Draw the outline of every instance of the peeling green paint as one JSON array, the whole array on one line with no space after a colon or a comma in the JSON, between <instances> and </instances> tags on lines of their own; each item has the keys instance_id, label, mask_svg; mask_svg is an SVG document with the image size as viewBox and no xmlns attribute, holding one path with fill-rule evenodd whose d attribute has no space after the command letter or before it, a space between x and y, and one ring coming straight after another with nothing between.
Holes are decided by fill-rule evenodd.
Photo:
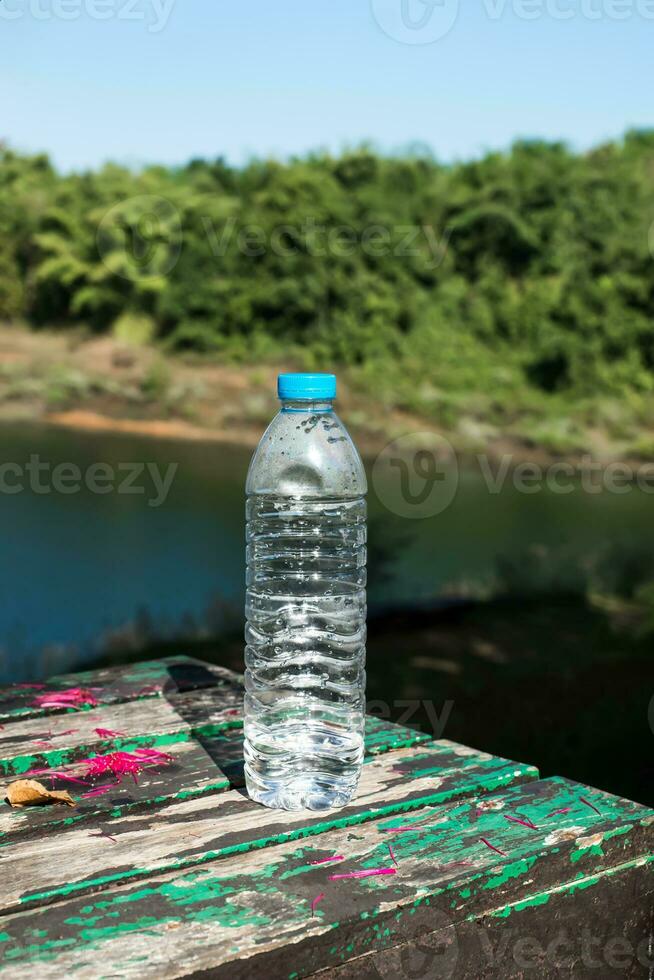
<instances>
[{"instance_id":1,"label":"peeling green paint","mask_svg":"<svg viewBox=\"0 0 654 980\"><path fill-rule=\"evenodd\" d=\"M577 891L593 887L599 884L608 877L624 873L629 870L654 861L654 854L644 858L639 858L604 870L596 874L587 876L577 880L554 886L549 890L509 904L500 909L495 910L491 913L491 917L507 918L514 912L519 912L525 909L546 905L554 895L572 895Z\"/></svg>"},{"instance_id":2,"label":"peeling green paint","mask_svg":"<svg viewBox=\"0 0 654 980\"><path fill-rule=\"evenodd\" d=\"M597 797L600 815L576 804L572 783L547 779L531 797L528 784L505 792L508 786L537 777L534 767L464 755L445 765L434 764L434 747L425 746L398 760L397 780L406 779L407 795L418 778L428 784L413 800L404 798L344 816L333 814L312 824L267 834L253 822L251 838L185 858L164 856L154 867L126 866L112 868L96 865L96 874L22 897L29 911L5 917L0 960L26 965L51 960L74 945L76 961L69 969L106 962L108 976L117 972L103 958L115 954L114 940L139 934L158 942L169 923L179 928L201 924L207 938L223 930L220 952L240 956L242 935L249 951L258 931L276 939L277 928L302 941L309 922L318 939L336 931L335 941L322 939L321 957L331 956L331 963L350 961L353 956L391 947L428 920L430 904L466 921L487 917L506 918L527 908L546 908L553 895L571 896L612 874L626 872L640 864L634 859L613 868L607 866L642 839L643 808L605 796ZM389 859L387 844L392 839L399 866L397 878L370 878L343 883L341 917L337 920L327 902L311 919L310 904L321 878L314 862L316 854L323 856L329 842L321 836L374 821L380 829L399 824L415 825L413 831L375 837L373 825L346 839L354 842L351 868L372 868ZM421 742L423 736L377 723L368 726L366 736L367 766L375 752ZM211 738L242 725L239 719L193 726L184 741L199 733ZM294 844L273 849L262 863L223 860L272 845ZM156 807L170 799L187 799L210 790L184 787L173 796L155 796L149 802ZM543 877L553 866L564 879L552 888L529 893ZM533 819L535 830L505 820L511 814ZM119 819L131 804L102 811L104 818ZM566 817L548 818L548 812L570 805L574 808ZM289 980L305 975L305 964L297 960ZM81 900L80 889L103 889L97 897ZM112 742L113 748L145 744L127 738ZM39 911L29 907L54 898L62 902ZM481 838L486 838L507 855L491 854ZM180 742L180 733L144 743L164 746L168 737ZM415 874L415 884L401 878L403 866ZM579 847L579 840L601 834L596 843ZM495 793L496 810L479 802ZM134 963L148 959L129 954L124 962ZM76 815L59 822L69 827L80 818ZM49 916L58 915L56 928L48 929ZM177 941L179 950L185 948L183 932ZM226 779L210 788L227 788ZM443 744L443 759L452 752ZM47 752L29 758L43 760Z\"/></svg>"}]
</instances>

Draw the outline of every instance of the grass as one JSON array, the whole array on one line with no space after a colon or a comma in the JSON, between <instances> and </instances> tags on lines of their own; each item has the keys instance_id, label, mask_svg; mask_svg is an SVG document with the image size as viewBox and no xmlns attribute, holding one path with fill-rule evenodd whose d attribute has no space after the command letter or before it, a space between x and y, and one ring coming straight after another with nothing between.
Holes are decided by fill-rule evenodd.
<instances>
[{"instance_id":1,"label":"grass","mask_svg":"<svg viewBox=\"0 0 654 980\"><path fill-rule=\"evenodd\" d=\"M654 396L630 393L620 400L613 395L576 397L547 394L528 385L512 352L483 359L468 337L450 339L442 350L422 350L418 336L410 355L402 352L394 363L372 361L340 371L339 407L351 430L366 451L376 451L389 440L410 431L429 429L442 432L461 454L510 452L518 459L550 457L647 460L654 457ZM41 417L49 412L84 409L110 417L161 420L179 419L215 434L237 428L246 442L254 442L276 409L275 376L279 369L325 368L303 350L269 351L253 365L244 351L174 356L148 342L148 323L126 313L113 337L97 337L82 331L73 336L52 331L31 332L17 327L0 328L0 417Z\"/></svg>"}]
</instances>

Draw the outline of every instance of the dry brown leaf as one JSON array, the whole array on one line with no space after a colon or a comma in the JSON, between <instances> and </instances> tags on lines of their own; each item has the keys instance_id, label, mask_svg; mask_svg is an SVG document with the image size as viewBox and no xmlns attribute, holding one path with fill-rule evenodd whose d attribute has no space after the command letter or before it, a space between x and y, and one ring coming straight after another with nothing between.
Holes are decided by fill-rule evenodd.
<instances>
[{"instance_id":1,"label":"dry brown leaf","mask_svg":"<svg viewBox=\"0 0 654 980\"><path fill-rule=\"evenodd\" d=\"M77 805L76 801L71 797L68 791L58 791L48 790L44 785L37 781L28 779L15 781L8 786L6 797L11 806L17 807L56 804L63 804L73 807Z\"/></svg>"}]
</instances>

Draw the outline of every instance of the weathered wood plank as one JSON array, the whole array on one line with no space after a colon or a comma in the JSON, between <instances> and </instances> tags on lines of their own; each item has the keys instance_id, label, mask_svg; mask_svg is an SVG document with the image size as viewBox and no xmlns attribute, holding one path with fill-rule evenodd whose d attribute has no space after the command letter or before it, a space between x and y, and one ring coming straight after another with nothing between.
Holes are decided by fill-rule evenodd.
<instances>
[{"instance_id":1,"label":"weathered wood plank","mask_svg":"<svg viewBox=\"0 0 654 980\"><path fill-rule=\"evenodd\" d=\"M211 757L228 777L233 788L245 786L243 754L243 744L244 736L241 723L237 720L240 714L234 717L229 710L220 712L210 710L206 716L207 720L203 724L201 714L194 710L184 716L194 723L194 733ZM365 735L365 756L380 755L389 751L429 742L431 737L421 732L368 716L366 720ZM202 692L205 707L210 708L215 698L214 692ZM179 711L179 699L171 699Z\"/></svg>"},{"instance_id":2,"label":"weathered wood plank","mask_svg":"<svg viewBox=\"0 0 654 980\"><path fill-rule=\"evenodd\" d=\"M646 905L651 900L654 882L645 874L651 863L653 813L640 806L558 779L523 784L486 798L421 809L419 813L326 831L319 837L238 855L183 874L166 874L136 885L120 885L93 897L78 896L38 910L5 915L0 926L0 958L8 980L21 977L37 964L40 977L59 977L72 970L79 976L168 977L210 975L217 978L299 977L431 937L449 929L455 936L472 922L487 920L508 921L522 909L556 909L557 896L569 901L612 880L629 883L630 892ZM395 868L396 874L332 881L330 874L374 870L382 866ZM415 828L390 835L397 868L388 852L388 826ZM344 854L344 861L328 865L313 863L333 854ZM533 823L533 828L507 820L508 815ZM116 849L122 845L98 840L98 846ZM325 895L311 915L311 904L319 894ZM392 971L392 959L377 959Z\"/></svg>"},{"instance_id":3,"label":"weathered wood plank","mask_svg":"<svg viewBox=\"0 0 654 980\"><path fill-rule=\"evenodd\" d=\"M91 689L100 703L107 705L170 693L201 689L206 687L239 685L241 678L232 672L190 657L175 656L162 659L53 677L43 684L16 684L0 689L0 723L7 723L19 718L38 717L61 713L74 716L78 712L41 708L34 704L36 697L46 692L66 690L75 687Z\"/></svg>"},{"instance_id":4,"label":"weathered wood plank","mask_svg":"<svg viewBox=\"0 0 654 980\"><path fill-rule=\"evenodd\" d=\"M391 750L432 742L431 736L418 730L395 724L377 717L368 715L366 719L365 736L366 752L371 755L381 754Z\"/></svg>"},{"instance_id":5,"label":"weathered wood plank","mask_svg":"<svg viewBox=\"0 0 654 980\"><path fill-rule=\"evenodd\" d=\"M40 774L34 777L51 789L69 791L77 802L76 809L58 806L15 809L7 805L0 805L0 845L19 836L42 840L45 835L53 835L72 826L99 820L111 820L125 812L163 806L173 800L180 800L230 789L229 779L195 739L167 744L164 751L172 760L160 765L148 766L139 774L137 782L127 777L118 782L109 774L91 779L86 776L86 765L75 763L52 771L62 776ZM84 783L71 781L71 777Z\"/></svg>"},{"instance_id":6,"label":"weathered wood plank","mask_svg":"<svg viewBox=\"0 0 654 980\"><path fill-rule=\"evenodd\" d=\"M435 910L430 921L407 941L403 941L401 925L395 934L396 944L368 952L341 965L320 970L309 975L316 980L390 980L414 978L447 978L451 980L522 980L529 976L543 980L590 977L600 980L624 980L631 977L647 979L654 965L654 955L651 942L652 866L641 859L551 889L547 892L490 913L454 921Z\"/></svg>"},{"instance_id":7,"label":"weathered wood plank","mask_svg":"<svg viewBox=\"0 0 654 980\"><path fill-rule=\"evenodd\" d=\"M146 877L161 869L190 867L231 853L240 853L289 840L325 833L335 827L353 827L382 815L409 811L426 804L486 793L538 775L534 769L445 742L421 748L411 748L372 757L364 764L357 798L338 811L319 813L274 811L252 803L243 793L236 791L168 805L165 809L148 812L115 814L107 826L115 842L109 849L88 837L88 825L48 837L19 840L3 853L11 857L4 872L0 908L6 910L28 902L39 904L78 891L92 891L129 877Z\"/></svg>"},{"instance_id":8,"label":"weathered wood plank","mask_svg":"<svg viewBox=\"0 0 654 980\"><path fill-rule=\"evenodd\" d=\"M78 713L73 716L59 716L15 722L0 731L0 773L6 776L20 775L35 768L60 767L93 753L141 747L158 747L192 738L191 727L165 699L159 697L140 701L125 702ZM121 733L113 737L103 737L102 731Z\"/></svg>"},{"instance_id":9,"label":"weathered wood plank","mask_svg":"<svg viewBox=\"0 0 654 980\"><path fill-rule=\"evenodd\" d=\"M51 788L70 790L79 805L73 810L49 807L14 810L7 805L0 806L0 838L49 834L100 816L106 817L148 805L162 806L171 801L229 789L229 779L194 737L190 726L163 697L115 704L78 713L74 718L58 716L13 722L0 733L0 770L7 780L33 774ZM135 782L125 777L119 784L111 773L91 779L86 777L87 766L82 760L119 750L128 751L141 748L157 748L172 758L167 764L146 767ZM239 688L231 685L212 689L217 720L220 705L225 713L242 698ZM83 793L105 791L98 795L85 797ZM192 697L203 692L191 692ZM190 695L180 694L182 700Z\"/></svg>"},{"instance_id":10,"label":"weathered wood plank","mask_svg":"<svg viewBox=\"0 0 654 980\"><path fill-rule=\"evenodd\" d=\"M52 758L51 770L62 777L38 774L53 789L68 789L78 801L77 810L63 813L57 808L13 810L8 806L0 806L0 836L48 832L96 817L149 804L164 806L168 801L244 785L243 762L242 691L236 684L168 696L169 700L183 720L180 725L173 719L172 730L179 729L178 741L163 746L174 758L174 764L145 770L135 786L128 778L116 787L110 777L95 780L84 787L70 780L84 778L86 767L78 762L63 761L136 746L152 747L163 738L157 719L169 714L166 702L159 699L94 710L80 714L77 720L59 717L48 719L46 730L43 720L16 723L0 734L0 747L20 753L6 764L13 777L24 764L39 771ZM366 726L366 755L376 754L429 740L427 735L369 717ZM84 791L111 787L111 793L85 800ZM117 738L99 739L95 728L122 732ZM211 732L216 734L200 736L199 742L188 740L197 732ZM51 740L52 750L40 748L43 738ZM187 730L192 723L198 727Z\"/></svg>"},{"instance_id":11,"label":"weathered wood plank","mask_svg":"<svg viewBox=\"0 0 654 980\"><path fill-rule=\"evenodd\" d=\"M244 690L235 674L231 685L168 695L167 699L198 735L209 736L215 732L222 732L229 727L243 727L243 702ZM366 750L368 754L374 754L431 740L431 736L418 730L405 727L369 714L366 718Z\"/></svg>"},{"instance_id":12,"label":"weathered wood plank","mask_svg":"<svg viewBox=\"0 0 654 980\"><path fill-rule=\"evenodd\" d=\"M207 736L221 732L230 727L243 728L243 707L244 691L241 684L233 684L181 693L166 694L166 699L194 731Z\"/></svg>"},{"instance_id":13,"label":"weathered wood plank","mask_svg":"<svg viewBox=\"0 0 654 980\"><path fill-rule=\"evenodd\" d=\"M81 786L69 780L84 778L86 766L78 762L59 766L51 771L62 777L39 774L38 778L52 789L68 789L79 804L74 811L51 808L12 809L8 805L0 807L0 838L33 833L47 833L96 818L113 819L128 809L137 810L145 804L163 807L170 801L243 786L245 781L243 771L243 729L227 727L222 733L208 738L171 743L164 750L174 758L173 764L145 769L135 784L127 778L116 786L111 777L97 778L87 786ZM366 756L423 742L428 738L421 733L385 723L383 732L375 719L367 719L366 730ZM84 791L109 787L111 791L96 797L84 799ZM112 751L115 745L107 742L100 745L101 750Z\"/></svg>"}]
</instances>

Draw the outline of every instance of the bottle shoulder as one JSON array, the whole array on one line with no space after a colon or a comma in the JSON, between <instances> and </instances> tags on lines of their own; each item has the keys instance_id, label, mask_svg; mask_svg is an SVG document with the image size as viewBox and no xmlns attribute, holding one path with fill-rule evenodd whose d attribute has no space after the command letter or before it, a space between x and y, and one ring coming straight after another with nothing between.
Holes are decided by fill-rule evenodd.
<instances>
[{"instance_id":1,"label":"bottle shoulder","mask_svg":"<svg viewBox=\"0 0 654 980\"><path fill-rule=\"evenodd\" d=\"M361 458L344 425L335 412L319 412L281 411L272 421L265 432L251 460L246 485L246 493L297 497L356 497L367 493L367 482Z\"/></svg>"}]
</instances>

